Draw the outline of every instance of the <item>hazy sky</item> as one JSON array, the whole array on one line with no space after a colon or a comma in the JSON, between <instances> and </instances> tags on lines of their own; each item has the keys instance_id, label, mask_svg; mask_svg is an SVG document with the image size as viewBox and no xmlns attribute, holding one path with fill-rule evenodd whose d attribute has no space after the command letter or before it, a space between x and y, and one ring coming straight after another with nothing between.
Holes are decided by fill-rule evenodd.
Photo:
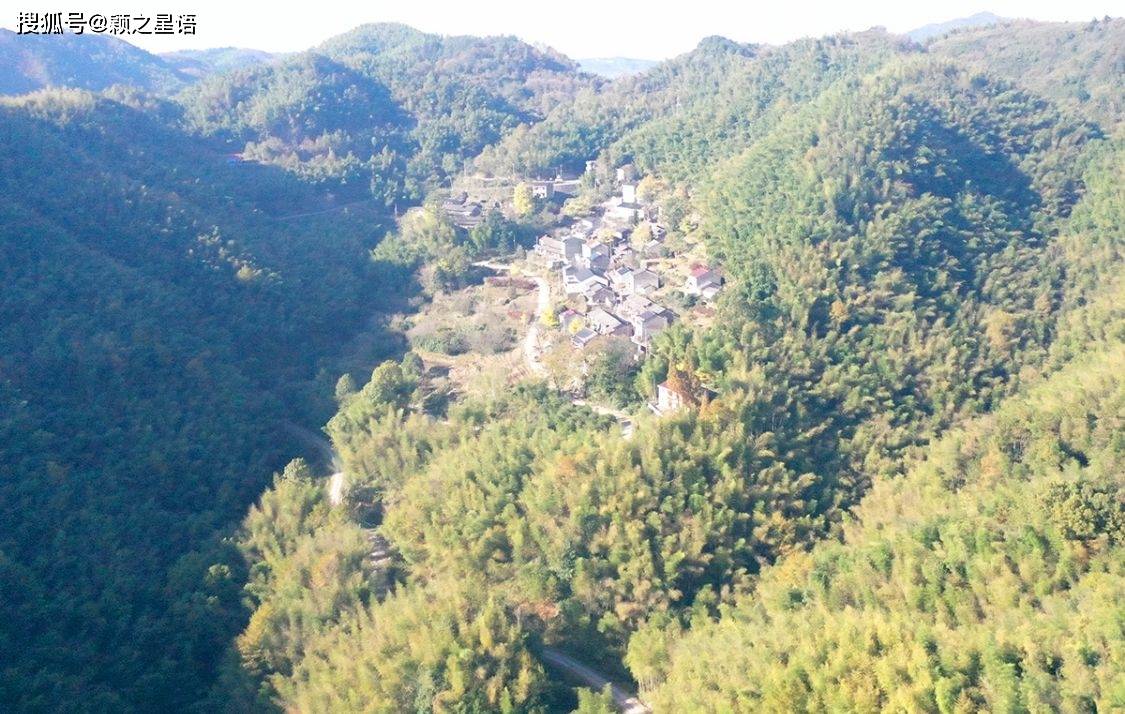
<instances>
[{"instance_id":1,"label":"hazy sky","mask_svg":"<svg viewBox=\"0 0 1125 714\"><path fill-rule=\"evenodd\" d=\"M1125 0L982 0L946 0L934 3L905 0L774 0L767 2L728 0L471 0L376 0L366 3L349 0L316 0L312 2L244 2L237 0L131 0L127 3L111 0L101 4L3 0L10 8L0 11L0 24L14 30L17 11L57 10L93 13L196 13L198 35L124 38L151 51L224 46L250 47L272 51L298 51L366 22L397 21L434 33L487 35L514 34L529 42L547 44L573 57L624 56L661 59L690 50L706 35L719 34L739 41L778 43L804 36L817 36L845 30L860 30L879 25L898 32L986 10L1005 17L1082 21L1125 13Z\"/></svg>"}]
</instances>

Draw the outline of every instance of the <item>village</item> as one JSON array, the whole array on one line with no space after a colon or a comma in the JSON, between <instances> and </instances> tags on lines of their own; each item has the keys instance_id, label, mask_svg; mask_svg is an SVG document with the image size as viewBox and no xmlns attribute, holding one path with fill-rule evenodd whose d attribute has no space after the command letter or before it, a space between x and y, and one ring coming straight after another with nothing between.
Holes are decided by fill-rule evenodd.
<instances>
[{"instance_id":1,"label":"village","mask_svg":"<svg viewBox=\"0 0 1125 714\"><path fill-rule=\"evenodd\" d=\"M534 279L540 290L538 308L522 345L528 371L544 376L543 356L548 350L570 349L574 354L568 359L585 371L586 353L609 341L630 344L632 361L642 361L654 337L681 319L697 322L713 315L712 304L723 287L723 278L714 267L687 254L681 255L672 247L660 205L638 190L640 179L634 166L629 163L614 170L612 194L583 215L573 217L538 237L525 259L512 271ZM466 230L480 223L487 211L500 208L513 190L503 183L478 194L477 200L446 200L441 207L449 219ZM529 182L532 195L543 202L574 196L580 183L574 176ZM648 406L659 415L678 408L695 396L679 393L666 382L655 386L654 400Z\"/></svg>"},{"instance_id":2,"label":"village","mask_svg":"<svg viewBox=\"0 0 1125 714\"><path fill-rule=\"evenodd\" d=\"M583 349L600 336L624 336L633 341L639 357L647 350L653 337L668 327L678 316L672 309L658 302L659 296L677 288L686 296L710 303L721 289L722 280L717 271L705 265L692 265L685 276L662 273L658 267L673 258L663 240L668 230L659 222L659 208L639 202L631 166L618 169L621 192L600 206L601 215L578 220L572 225L540 237L528 260L557 278L552 286L565 300L556 320L576 349ZM648 240L639 245L632 239L634 230L641 222L649 223Z\"/></svg>"}]
</instances>

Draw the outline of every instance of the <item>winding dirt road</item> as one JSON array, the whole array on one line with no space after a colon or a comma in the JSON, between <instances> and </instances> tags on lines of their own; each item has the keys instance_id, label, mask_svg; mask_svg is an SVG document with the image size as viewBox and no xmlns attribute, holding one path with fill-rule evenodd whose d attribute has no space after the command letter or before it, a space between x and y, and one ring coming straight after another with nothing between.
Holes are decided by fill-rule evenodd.
<instances>
[{"instance_id":1,"label":"winding dirt road","mask_svg":"<svg viewBox=\"0 0 1125 714\"><path fill-rule=\"evenodd\" d=\"M604 674L553 648L544 648L541 653L541 659L549 667L561 672L568 677L581 683L597 691L602 691L609 684L611 697L615 705L622 714L649 714L652 710L627 688L611 680Z\"/></svg>"}]
</instances>

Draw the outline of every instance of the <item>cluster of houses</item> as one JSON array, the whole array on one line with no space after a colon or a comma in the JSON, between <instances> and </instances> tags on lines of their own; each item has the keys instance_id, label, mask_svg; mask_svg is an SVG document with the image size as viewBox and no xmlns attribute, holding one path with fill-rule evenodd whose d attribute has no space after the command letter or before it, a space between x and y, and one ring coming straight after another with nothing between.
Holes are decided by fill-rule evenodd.
<instances>
[{"instance_id":1,"label":"cluster of houses","mask_svg":"<svg viewBox=\"0 0 1125 714\"><path fill-rule=\"evenodd\" d=\"M595 236L595 223L583 219L562 235L540 236L530 258L549 269L558 271L562 292L569 298L584 302L585 312L570 307L558 315L561 325L577 348L583 348L599 336L619 336L629 338L641 352L648 349L652 337L668 327L676 317L672 311L652 300L651 296L663 286L661 276L647 267L647 260L664 255L664 228L652 224L652 238L644 247L635 248L626 239L626 229L608 207L600 229ZM682 288L685 293L710 300L721 290L721 278L716 271L704 266L694 266ZM620 199L614 206L647 213L648 208L635 202L635 185L623 184ZM634 215L626 220L630 227L636 219Z\"/></svg>"},{"instance_id":2,"label":"cluster of houses","mask_svg":"<svg viewBox=\"0 0 1125 714\"><path fill-rule=\"evenodd\" d=\"M449 197L442 202L441 207L442 211L454 225L467 230L471 229L483 222L489 210L498 210L501 205L499 201L484 202L469 200L465 193L460 193Z\"/></svg>"},{"instance_id":3,"label":"cluster of houses","mask_svg":"<svg viewBox=\"0 0 1125 714\"><path fill-rule=\"evenodd\" d=\"M600 335L614 335L628 337L642 350L647 349L651 337L671 324L674 314L646 297L661 287L660 275L645 268L619 232L608 241L596 238L584 233L584 229L592 231L592 225L580 225L571 234L560 237L542 236L533 251L535 258L550 268L558 270L562 291L569 298L584 298L585 314L569 308L559 315L563 329L572 335L572 342L579 347L584 347ZM573 324L576 320L581 322L577 329Z\"/></svg>"}]
</instances>

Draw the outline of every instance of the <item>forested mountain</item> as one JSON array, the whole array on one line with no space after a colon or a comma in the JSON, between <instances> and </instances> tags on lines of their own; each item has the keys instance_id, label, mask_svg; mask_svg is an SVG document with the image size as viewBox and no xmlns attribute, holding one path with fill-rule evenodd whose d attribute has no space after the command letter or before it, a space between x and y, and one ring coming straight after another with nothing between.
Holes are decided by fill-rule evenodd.
<instances>
[{"instance_id":1,"label":"forested mountain","mask_svg":"<svg viewBox=\"0 0 1125 714\"><path fill-rule=\"evenodd\" d=\"M398 25L368 25L283 60L211 73L179 92L52 90L0 102L0 385L0 590L11 611L1 627L0 701L13 710L157 711L607 711L605 697L575 693L543 664L545 647L563 650L637 685L657 711L1113 710L1120 701L1123 494L1122 345L1125 340L1125 154L1120 133L1120 20L1080 25L1017 23L959 30L923 45L878 30L762 47L708 37L692 52L612 83L583 73L569 59L510 38L439 37ZM431 293L443 290L442 271L517 244L526 227L495 212L467 231L442 216L440 188L471 171L515 179L588 168L577 201L604 194L614 167L634 163L670 237L721 268L727 281L708 321L681 320L659 335L619 388L636 404L666 380L707 397L663 418L635 414L632 432L540 380L479 394L438 392L439 373L382 326L380 314L410 309L414 267ZM341 475L299 459L295 433L325 421ZM356 387L341 345L367 325L366 380ZM562 221L557 205L529 200L532 222Z\"/></svg>"},{"instance_id":2,"label":"forested mountain","mask_svg":"<svg viewBox=\"0 0 1125 714\"><path fill-rule=\"evenodd\" d=\"M1040 23L1025 21L961 31L936 40L927 47L929 52L1007 79L1111 129L1121 123L1125 107L1120 78L1125 71L1125 18L1106 18L1085 23Z\"/></svg>"},{"instance_id":3,"label":"forested mountain","mask_svg":"<svg viewBox=\"0 0 1125 714\"><path fill-rule=\"evenodd\" d=\"M698 171L744 148L795 105L808 100L844 76L856 76L875 69L898 50L907 51L902 40L878 31L800 41L777 48L739 44L718 36L704 39L694 51L661 64L640 76L619 80L599 93L580 93L572 106L560 107L543 121L514 133L483 153L476 163L477 168L502 175L512 171L535 174L560 166L579 171L587 158L604 151L614 158L634 160L642 169L677 179L698 178Z\"/></svg>"},{"instance_id":4,"label":"forested mountain","mask_svg":"<svg viewBox=\"0 0 1125 714\"><path fill-rule=\"evenodd\" d=\"M388 207L401 198L405 189L405 159L412 150L407 139L413 120L395 103L385 85L322 56L307 54L270 65L261 65L207 79L188 89L180 99L185 106L185 118L191 130L221 139L228 147L239 151L240 158L285 168L308 180L331 183L352 200L373 197Z\"/></svg>"},{"instance_id":5,"label":"forested mountain","mask_svg":"<svg viewBox=\"0 0 1125 714\"><path fill-rule=\"evenodd\" d=\"M943 22L928 24L906 32L905 35L916 42L925 42L934 38L943 36L957 30L968 28L987 27L1006 22L1006 19L989 12L981 12L973 15Z\"/></svg>"},{"instance_id":6,"label":"forested mountain","mask_svg":"<svg viewBox=\"0 0 1125 714\"><path fill-rule=\"evenodd\" d=\"M261 488L263 475L301 450L286 433L286 422L315 424L319 410L312 396L318 361L371 314L380 297L366 259L382 217L367 211L285 219L287 214L324 208L319 196L274 168L234 163L174 128L176 107L131 96L100 97L76 90L54 90L4 102L0 109L0 192L5 196L0 219L0 270L4 286L0 307L0 435L5 469L0 488L0 579L9 609L0 630L5 656L0 677L0 699L12 708L113 710L179 708L191 700L230 621L212 613L195 587L223 589L226 577L174 563L238 514ZM197 616L215 620L201 629L187 623Z\"/></svg>"},{"instance_id":7,"label":"forested mountain","mask_svg":"<svg viewBox=\"0 0 1125 714\"><path fill-rule=\"evenodd\" d=\"M188 89L181 98L193 129L222 138L247 158L285 167L309 178L343 182L353 197L369 193L386 205L416 200L518 124L535 121L581 87L597 84L595 79L579 74L574 63L561 56L543 52L513 38L439 37L398 25L368 25L327 41L312 52L277 63L213 76Z\"/></svg>"},{"instance_id":8,"label":"forested mountain","mask_svg":"<svg viewBox=\"0 0 1125 714\"><path fill-rule=\"evenodd\" d=\"M198 78L211 74L236 70L274 61L279 56L266 52L247 48L225 47L201 50L185 50L163 53L159 56L184 74L194 78Z\"/></svg>"},{"instance_id":9,"label":"forested mountain","mask_svg":"<svg viewBox=\"0 0 1125 714\"><path fill-rule=\"evenodd\" d=\"M1025 616L1029 633L1042 616L1005 610L1012 598L997 592L955 637L931 631L923 614L941 607L947 624L966 597L1000 570L967 564L944 583L917 572L915 538L941 543L945 515L955 535L1010 496L1002 488L959 513L957 497L910 485L934 466L912 466L920 457L949 454L948 442L930 443L961 424L972 435L993 422L965 420L1000 409L992 419L1028 426L1050 456L1027 469L1066 468L1067 459L1091 471L1022 495L1018 509L1043 503L1071 529L1084 528L1071 559L1095 544L1100 559L1067 572L1110 579L1095 594L1105 614L1119 586L1120 460L1121 221L1120 150L1103 139L1105 130L1012 83L931 56L875 32L765 51L715 39L663 69L686 105L699 79L676 88L677 72L745 67L740 84L766 108L730 132L698 120L701 149L671 154L677 110L660 115L636 101L590 136L583 152L648 134L669 136L649 154L620 152L668 181L687 180L709 254L727 270L728 285L715 328L671 330L657 337L637 379L640 389L667 378L706 381L719 395L696 411L640 424L631 439L544 396L517 395L494 403L464 402L438 422L413 408L426 379L412 362L383 365L359 392L345 394L329 430L345 464L350 524L328 514L328 495L295 466L247 520L241 547L264 578L254 588L254 615L235 648L239 686L298 709L347 708L361 701L394 710L414 702L473 701L505 711L559 706L560 693L526 657L546 644L627 666L661 711L845 708L1002 708L1007 703L1104 707L1113 700L1113 659L1122 641L1104 615L1090 628L1088 654L1071 658L1059 633L1044 665L998 631ZM853 531L851 509L885 518L886 490L900 487L920 517L938 519L902 541L905 574L895 571L897 540L878 546L879 563L860 547L850 568L851 541L805 552L812 544ZM400 599L405 593L472 651L472 670L405 646ZM398 558L390 569L370 570L361 559L361 531L376 522ZM973 459L992 452L983 433L943 467L956 491L974 478ZM550 118L495 150L558 151ZM987 489L1025 478L1021 461L997 444ZM324 520L261 539L267 521L290 522L311 508ZM768 576L809 571L807 590L769 589ZM1039 604L1065 603L1067 584L1044 574ZM919 640L933 642L910 671L891 670ZM1028 512L1045 550L1059 530ZM833 613L870 601L870 624ZM1050 621L1052 632L1065 633L1073 606ZM695 101L714 109L718 92L704 87ZM980 557L1004 551L1002 530ZM1037 406L1059 390L1075 401ZM1043 550L1046 565L1028 565L1038 573L1062 556ZM871 671L852 671L860 656L872 658ZM755 65L771 60L782 70L771 76ZM754 644L764 626L778 644ZM1042 377L1074 359L1076 365L1052 378ZM722 658L745 646L729 669ZM388 578L402 589L384 598ZM585 95L586 109L608 100ZM471 583L467 600L453 583ZM773 96L787 111L770 114ZM736 93L725 102L752 106ZM1032 675L1028 657L1047 673Z\"/></svg>"},{"instance_id":10,"label":"forested mountain","mask_svg":"<svg viewBox=\"0 0 1125 714\"><path fill-rule=\"evenodd\" d=\"M670 711L922 710L927 711L1112 711L1122 706L1120 604L1125 596L1122 552L1125 522L1121 499L1122 415L1125 411L1125 350L1121 345L1095 352L1000 407L994 415L972 422L933 445L924 461L904 478L879 480L845 530L845 539L790 558L766 571L753 591L715 621L698 621L681 640L659 629L636 639L629 652L630 667L652 692L655 708Z\"/></svg>"},{"instance_id":11,"label":"forested mountain","mask_svg":"<svg viewBox=\"0 0 1125 714\"><path fill-rule=\"evenodd\" d=\"M150 90L170 91L191 80L188 76L163 59L112 36L87 34L54 36L42 35L18 35L10 30L0 28L0 65L4 70L0 77L0 94L20 94L47 87L69 87L98 90L119 84Z\"/></svg>"},{"instance_id":12,"label":"forested mountain","mask_svg":"<svg viewBox=\"0 0 1125 714\"><path fill-rule=\"evenodd\" d=\"M659 620L631 642L627 662L660 709L785 711L812 709L1035 710L1112 710L1120 706L1120 655L1123 638L1114 621L1121 596L1125 506L1121 484L1125 329L1121 176L1125 157L1120 143L1096 149L1083 179L1088 191L1061 229L1056 247L1067 269L1053 343L1034 371L1025 371L1026 386L987 417L971 420L932 445L906 477L880 477L844 528L844 539L788 558L765 570L755 587L716 620L696 620L682 639Z\"/></svg>"}]
</instances>

